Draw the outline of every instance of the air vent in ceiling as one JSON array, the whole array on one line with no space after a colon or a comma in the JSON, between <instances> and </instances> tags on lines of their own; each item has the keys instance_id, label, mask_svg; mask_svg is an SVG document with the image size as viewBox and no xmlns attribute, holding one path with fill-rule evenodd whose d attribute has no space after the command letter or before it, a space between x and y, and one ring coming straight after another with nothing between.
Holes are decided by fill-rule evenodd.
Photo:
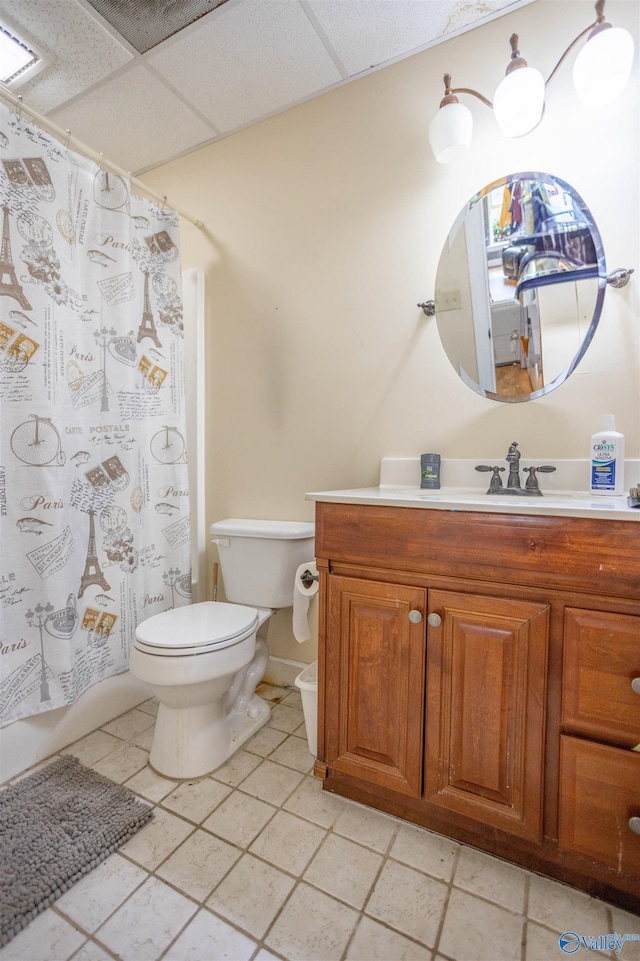
<instances>
[{"instance_id":1,"label":"air vent in ceiling","mask_svg":"<svg viewBox=\"0 0 640 961\"><path fill-rule=\"evenodd\" d=\"M141 54L146 52L221 5L228 0L88 0L92 7L125 39Z\"/></svg>"}]
</instances>

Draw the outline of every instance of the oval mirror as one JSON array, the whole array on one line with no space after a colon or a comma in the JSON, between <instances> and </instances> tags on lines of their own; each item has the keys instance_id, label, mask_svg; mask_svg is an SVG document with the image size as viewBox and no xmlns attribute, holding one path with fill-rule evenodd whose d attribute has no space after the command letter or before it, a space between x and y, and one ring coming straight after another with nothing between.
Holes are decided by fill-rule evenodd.
<instances>
[{"instance_id":1,"label":"oval mirror","mask_svg":"<svg viewBox=\"0 0 640 961\"><path fill-rule=\"evenodd\" d=\"M440 258L436 279L435 308L439 334L447 356L463 381L476 392L495 401L519 402L538 398L559 386L573 371L585 353L599 321L607 279L605 259L600 236L588 208L574 189L558 178L541 172L516 173L489 184L466 204L453 225Z\"/></svg>"}]
</instances>

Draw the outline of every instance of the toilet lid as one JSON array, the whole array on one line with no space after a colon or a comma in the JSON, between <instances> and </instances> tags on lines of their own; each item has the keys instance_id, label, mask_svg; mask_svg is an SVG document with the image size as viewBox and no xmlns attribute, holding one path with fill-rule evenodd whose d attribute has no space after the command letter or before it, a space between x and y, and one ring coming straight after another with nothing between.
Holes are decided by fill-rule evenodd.
<instances>
[{"instance_id":1,"label":"toilet lid","mask_svg":"<svg viewBox=\"0 0 640 961\"><path fill-rule=\"evenodd\" d=\"M238 643L256 630L258 625L258 614L256 609L240 605L220 602L202 602L168 610L148 618L136 627L134 646L139 650L158 655L180 655L204 653Z\"/></svg>"}]
</instances>

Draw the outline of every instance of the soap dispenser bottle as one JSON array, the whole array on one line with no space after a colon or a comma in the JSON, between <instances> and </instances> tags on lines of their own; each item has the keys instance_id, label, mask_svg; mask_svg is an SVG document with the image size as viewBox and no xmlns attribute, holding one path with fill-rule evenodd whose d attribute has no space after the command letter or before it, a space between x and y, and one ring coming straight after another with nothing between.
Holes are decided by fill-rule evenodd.
<instances>
[{"instance_id":1,"label":"soap dispenser bottle","mask_svg":"<svg viewBox=\"0 0 640 961\"><path fill-rule=\"evenodd\" d=\"M592 494L600 494L617 495L623 493L624 469L624 435L615 430L615 418L613 414L604 414L602 418L600 431L593 435L591 439L590 472L590 490Z\"/></svg>"}]
</instances>

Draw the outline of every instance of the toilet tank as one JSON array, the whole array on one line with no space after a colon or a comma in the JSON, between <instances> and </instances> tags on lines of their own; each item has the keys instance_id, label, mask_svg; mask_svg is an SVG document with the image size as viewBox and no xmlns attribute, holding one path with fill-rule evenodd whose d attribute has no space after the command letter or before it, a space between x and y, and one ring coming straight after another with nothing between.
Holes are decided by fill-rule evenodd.
<instances>
[{"instance_id":1,"label":"toilet tank","mask_svg":"<svg viewBox=\"0 0 640 961\"><path fill-rule=\"evenodd\" d=\"M257 607L280 608L293 606L294 576L299 565L315 560L314 543L315 524L293 521L278 521L229 518L211 524L212 540L217 546L226 599L231 602Z\"/></svg>"}]
</instances>

